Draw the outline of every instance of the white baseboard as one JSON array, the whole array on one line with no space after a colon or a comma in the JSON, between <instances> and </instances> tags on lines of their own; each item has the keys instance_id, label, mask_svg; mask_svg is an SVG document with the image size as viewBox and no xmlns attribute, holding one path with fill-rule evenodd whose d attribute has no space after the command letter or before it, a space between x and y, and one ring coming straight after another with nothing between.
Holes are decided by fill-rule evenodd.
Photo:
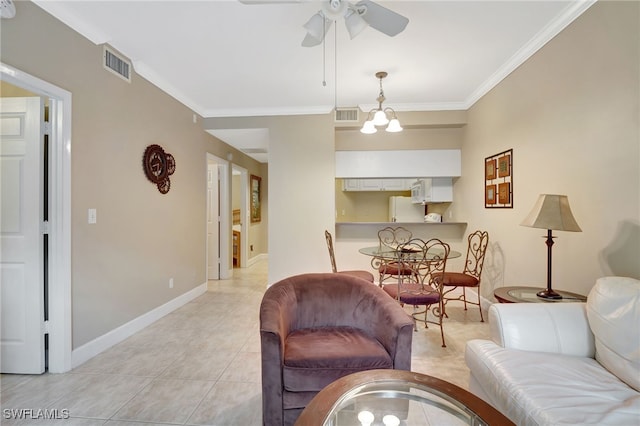
<instances>
[{"instance_id":1,"label":"white baseboard","mask_svg":"<svg viewBox=\"0 0 640 426\"><path fill-rule=\"evenodd\" d=\"M178 308L206 292L208 283L204 283L166 303L91 341L71 351L71 367L75 368L102 352L136 333Z\"/></svg>"},{"instance_id":2,"label":"white baseboard","mask_svg":"<svg viewBox=\"0 0 640 426\"><path fill-rule=\"evenodd\" d=\"M266 259L264 260L268 259L268 254L264 253L257 255L247 260L247 267L251 266L255 263L261 260Z\"/></svg>"}]
</instances>

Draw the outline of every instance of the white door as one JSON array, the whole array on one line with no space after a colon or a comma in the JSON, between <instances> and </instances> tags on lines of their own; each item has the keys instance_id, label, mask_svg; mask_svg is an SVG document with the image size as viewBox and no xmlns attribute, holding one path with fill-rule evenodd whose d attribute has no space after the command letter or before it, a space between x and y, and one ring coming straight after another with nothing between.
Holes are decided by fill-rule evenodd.
<instances>
[{"instance_id":1,"label":"white door","mask_svg":"<svg viewBox=\"0 0 640 426\"><path fill-rule=\"evenodd\" d=\"M216 163L208 162L207 171L207 280L216 280L220 279L220 264L219 260L220 256L219 221L219 188L218 167Z\"/></svg>"},{"instance_id":2,"label":"white door","mask_svg":"<svg viewBox=\"0 0 640 426\"><path fill-rule=\"evenodd\" d=\"M6 373L39 374L45 371L44 326L44 307L43 238L41 227L43 214L42 191L43 184L42 149L44 133L43 114L43 102L37 98L5 98L0 100L0 294L1 313L0 318L0 372Z\"/></svg>"}]
</instances>

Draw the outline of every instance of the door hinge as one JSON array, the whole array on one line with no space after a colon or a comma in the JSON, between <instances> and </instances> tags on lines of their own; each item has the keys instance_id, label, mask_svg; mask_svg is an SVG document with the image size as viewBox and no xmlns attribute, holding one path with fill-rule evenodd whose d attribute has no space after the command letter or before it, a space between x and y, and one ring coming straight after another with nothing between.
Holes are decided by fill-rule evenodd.
<instances>
[{"instance_id":1,"label":"door hinge","mask_svg":"<svg viewBox=\"0 0 640 426\"><path fill-rule=\"evenodd\" d=\"M51 134L51 126L49 122L45 121L44 124L44 134L50 136Z\"/></svg>"},{"instance_id":2,"label":"door hinge","mask_svg":"<svg viewBox=\"0 0 640 426\"><path fill-rule=\"evenodd\" d=\"M43 235L45 235L49 234L49 222L47 221L43 221L41 225L41 231Z\"/></svg>"},{"instance_id":3,"label":"door hinge","mask_svg":"<svg viewBox=\"0 0 640 426\"><path fill-rule=\"evenodd\" d=\"M47 319L43 324L43 328L44 334L49 334L50 331L49 322Z\"/></svg>"}]
</instances>

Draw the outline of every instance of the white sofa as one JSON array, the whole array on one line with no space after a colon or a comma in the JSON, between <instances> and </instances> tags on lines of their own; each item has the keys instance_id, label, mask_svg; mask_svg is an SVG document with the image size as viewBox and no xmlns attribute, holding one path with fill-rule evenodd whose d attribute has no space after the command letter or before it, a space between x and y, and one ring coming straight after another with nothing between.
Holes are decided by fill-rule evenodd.
<instances>
[{"instance_id":1,"label":"white sofa","mask_svg":"<svg viewBox=\"0 0 640 426\"><path fill-rule=\"evenodd\" d=\"M590 292L586 303L534 303L494 304L488 309L492 340L471 340L466 344L465 359L470 371L470 390L496 408L518 425L584 425L588 424L636 426L640 425L640 281L631 278L607 277L598 280Z\"/></svg>"}]
</instances>

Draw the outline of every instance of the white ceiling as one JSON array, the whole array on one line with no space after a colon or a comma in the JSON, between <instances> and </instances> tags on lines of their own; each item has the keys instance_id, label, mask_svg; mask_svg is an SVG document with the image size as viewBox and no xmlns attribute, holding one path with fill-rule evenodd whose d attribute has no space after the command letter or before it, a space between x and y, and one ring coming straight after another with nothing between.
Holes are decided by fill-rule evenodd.
<instances>
[{"instance_id":1,"label":"white ceiling","mask_svg":"<svg viewBox=\"0 0 640 426\"><path fill-rule=\"evenodd\" d=\"M409 18L407 29L395 37L389 37L369 27L351 41L341 18L327 34L326 44L310 48L300 46L307 31L301 26L322 6L319 1L305 0L273 4L243 4L236 0L166 1L161 0L129 1L73 1L35 0L38 5L97 44L107 43L131 59L136 72L204 117L218 117L320 113L327 113L334 107L360 107L365 111L375 107L379 86L374 72L383 70L390 74L383 82L387 105L399 111L416 111L466 109L590 6L594 0L535 1L382 0L377 3ZM268 132L262 129L239 132L226 129L213 134L238 148L268 150Z\"/></svg>"}]
</instances>

